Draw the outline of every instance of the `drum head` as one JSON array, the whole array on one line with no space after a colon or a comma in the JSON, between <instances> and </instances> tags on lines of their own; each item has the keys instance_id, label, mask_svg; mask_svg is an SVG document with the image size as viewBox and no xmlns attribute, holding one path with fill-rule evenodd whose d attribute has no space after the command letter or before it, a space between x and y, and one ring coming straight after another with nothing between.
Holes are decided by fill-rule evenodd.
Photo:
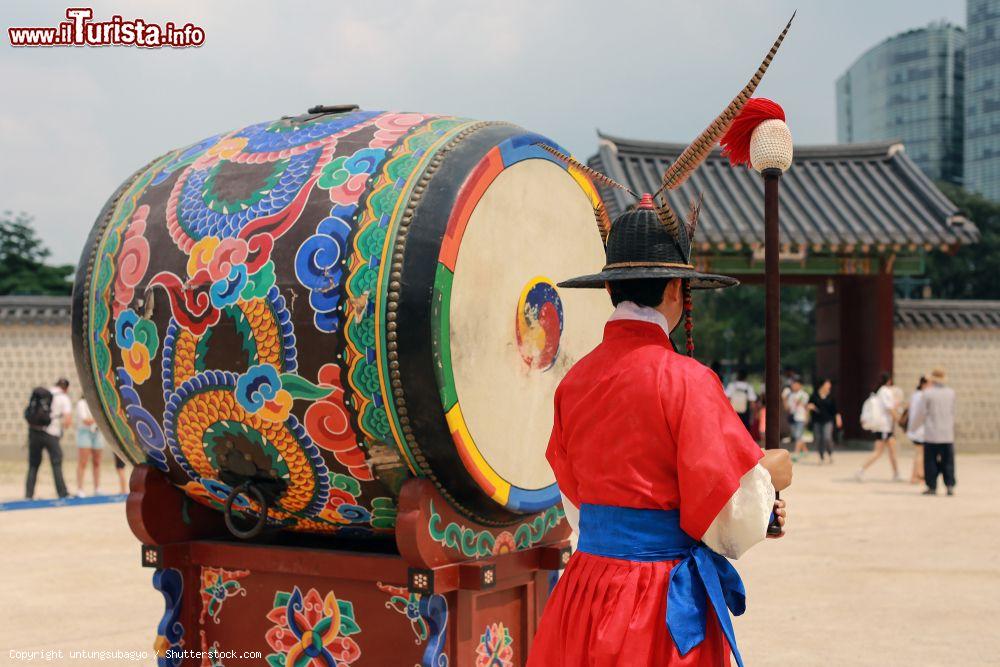
<instances>
[{"instance_id":1,"label":"drum head","mask_svg":"<svg viewBox=\"0 0 1000 667\"><path fill-rule=\"evenodd\" d=\"M558 289L556 282L603 265L604 255L594 217L595 192L589 181L580 179L532 145L516 151L503 144L497 149L503 159L490 162L490 155L475 173L476 183L466 183L442 246L441 263L453 270L444 285L440 270L436 287L441 294L443 318L434 322L442 361L437 371L448 425L464 466L491 499L515 512L534 511L558 502L559 494L545 454L553 423L553 398L556 387L570 367L598 344L611 309L607 295L599 291Z\"/></svg>"}]
</instances>

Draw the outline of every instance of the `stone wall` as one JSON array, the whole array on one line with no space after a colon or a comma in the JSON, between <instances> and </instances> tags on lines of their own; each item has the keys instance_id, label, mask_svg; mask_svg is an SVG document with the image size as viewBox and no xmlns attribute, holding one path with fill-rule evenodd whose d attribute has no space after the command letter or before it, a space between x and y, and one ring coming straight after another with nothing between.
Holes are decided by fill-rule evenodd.
<instances>
[{"instance_id":1,"label":"stone wall","mask_svg":"<svg viewBox=\"0 0 1000 667\"><path fill-rule=\"evenodd\" d=\"M1000 328L976 328L964 329L896 327L894 343L894 372L896 384L904 389L908 400L921 374L927 374L935 367L942 367L948 375L948 383L957 393L956 418L956 449L962 452L1000 452Z\"/></svg>"},{"instance_id":2,"label":"stone wall","mask_svg":"<svg viewBox=\"0 0 1000 667\"><path fill-rule=\"evenodd\" d=\"M896 382L909 397L920 375L939 365L945 369L957 394L956 446L963 452L1000 452L1000 328L991 325L944 328L940 322L961 324L962 320L951 314L936 323L922 325L907 317L917 306L897 303L897 324L894 334L894 365ZM76 377L70 336L69 299L57 297L0 297L0 460L22 456L27 428L21 414L32 389L40 385L49 386L59 377L67 377L71 381L70 394L75 402L81 395L81 387ZM63 441L69 446L75 443L75 429L70 429ZM939 302L918 302L920 306L934 308Z\"/></svg>"}]
</instances>

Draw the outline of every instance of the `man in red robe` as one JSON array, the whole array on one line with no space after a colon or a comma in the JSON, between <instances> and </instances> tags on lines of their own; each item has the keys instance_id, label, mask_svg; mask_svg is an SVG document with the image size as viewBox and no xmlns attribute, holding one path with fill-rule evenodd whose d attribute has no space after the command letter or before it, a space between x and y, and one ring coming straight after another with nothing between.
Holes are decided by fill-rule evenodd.
<instances>
[{"instance_id":1,"label":"man in red robe","mask_svg":"<svg viewBox=\"0 0 1000 667\"><path fill-rule=\"evenodd\" d=\"M690 289L733 286L735 279L698 272L690 262L691 239L688 230L669 227L646 194L636 209L619 217L610 228L606 246L607 264L602 272L561 283L561 287L607 288L616 309L605 329L603 342L570 370L556 391L554 423L547 456L556 477L570 522L579 533L579 544L547 604L528 659L528 667L642 667L648 665L728 665L731 650L742 667L728 613L742 614L746 598L739 576L725 557L734 558L765 537L772 512L783 526L785 511L774 493L791 483L791 463L786 450L761 451L733 410L715 373L697 361L676 352L668 336L684 316L691 351Z\"/></svg>"}]
</instances>

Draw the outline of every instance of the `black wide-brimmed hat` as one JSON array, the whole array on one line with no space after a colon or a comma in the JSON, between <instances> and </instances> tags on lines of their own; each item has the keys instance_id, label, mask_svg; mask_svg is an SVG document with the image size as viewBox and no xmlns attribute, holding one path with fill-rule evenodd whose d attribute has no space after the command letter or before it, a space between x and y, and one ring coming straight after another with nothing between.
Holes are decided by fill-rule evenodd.
<instances>
[{"instance_id":1,"label":"black wide-brimmed hat","mask_svg":"<svg viewBox=\"0 0 1000 667\"><path fill-rule=\"evenodd\" d=\"M699 272L691 262L691 244L694 227L693 221L686 225L677 225L675 231L669 230L655 210L651 195L646 194L634 209L619 216L610 227L607 238L606 251L606 264L600 272L575 278L559 283L559 287L570 288L603 288L607 282L639 279L680 278L688 280L691 288L698 289L722 288L737 285L739 280L728 276Z\"/></svg>"}]
</instances>

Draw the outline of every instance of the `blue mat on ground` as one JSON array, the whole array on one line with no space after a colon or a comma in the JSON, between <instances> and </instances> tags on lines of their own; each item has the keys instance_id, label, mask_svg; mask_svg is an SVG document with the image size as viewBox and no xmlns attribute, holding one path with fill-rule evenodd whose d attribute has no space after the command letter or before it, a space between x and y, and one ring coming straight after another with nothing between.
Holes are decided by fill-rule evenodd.
<instances>
[{"instance_id":1,"label":"blue mat on ground","mask_svg":"<svg viewBox=\"0 0 1000 667\"><path fill-rule=\"evenodd\" d=\"M129 494L112 494L82 497L71 497L51 499L27 499L4 502L0 502L0 511L8 511L56 507L90 505L124 502Z\"/></svg>"}]
</instances>

